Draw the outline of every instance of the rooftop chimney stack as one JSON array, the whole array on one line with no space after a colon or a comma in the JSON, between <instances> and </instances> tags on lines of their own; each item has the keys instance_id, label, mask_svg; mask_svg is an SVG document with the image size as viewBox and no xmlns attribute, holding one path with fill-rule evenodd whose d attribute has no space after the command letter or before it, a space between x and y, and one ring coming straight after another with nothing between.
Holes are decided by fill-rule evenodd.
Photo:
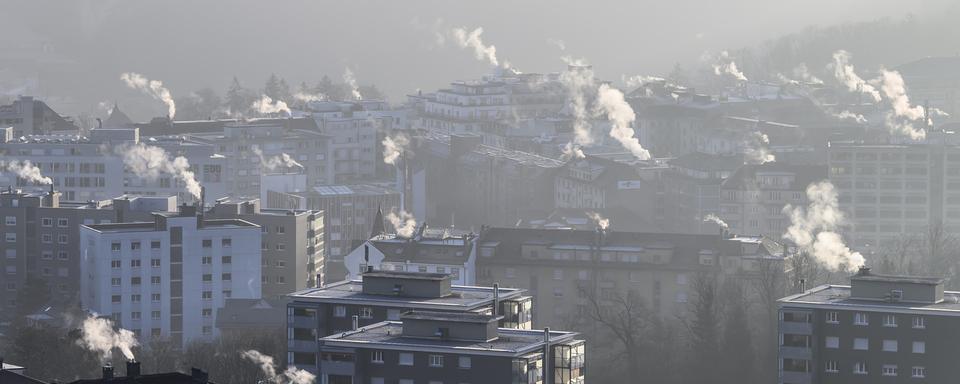
<instances>
[{"instance_id":1,"label":"rooftop chimney stack","mask_svg":"<svg viewBox=\"0 0 960 384\"><path fill-rule=\"evenodd\" d=\"M356 331L359 327L359 316L357 315L353 315L352 318L352 330Z\"/></svg>"},{"instance_id":2,"label":"rooftop chimney stack","mask_svg":"<svg viewBox=\"0 0 960 384\"><path fill-rule=\"evenodd\" d=\"M102 378L105 379L111 379L114 377L113 368L111 364L107 362L102 368Z\"/></svg>"},{"instance_id":3,"label":"rooftop chimney stack","mask_svg":"<svg viewBox=\"0 0 960 384\"><path fill-rule=\"evenodd\" d=\"M499 284L494 282L493 287L493 308L492 312L493 316L498 316L499 308Z\"/></svg>"},{"instance_id":4,"label":"rooftop chimney stack","mask_svg":"<svg viewBox=\"0 0 960 384\"><path fill-rule=\"evenodd\" d=\"M551 374L553 371L552 364L551 364L553 357L551 353L550 338L550 327L545 327L543 331L544 350L543 367L543 384L553 384L553 378Z\"/></svg>"},{"instance_id":5,"label":"rooftop chimney stack","mask_svg":"<svg viewBox=\"0 0 960 384\"><path fill-rule=\"evenodd\" d=\"M135 378L140 376L141 372L141 363L133 359L130 359L126 364L126 376L129 378Z\"/></svg>"}]
</instances>

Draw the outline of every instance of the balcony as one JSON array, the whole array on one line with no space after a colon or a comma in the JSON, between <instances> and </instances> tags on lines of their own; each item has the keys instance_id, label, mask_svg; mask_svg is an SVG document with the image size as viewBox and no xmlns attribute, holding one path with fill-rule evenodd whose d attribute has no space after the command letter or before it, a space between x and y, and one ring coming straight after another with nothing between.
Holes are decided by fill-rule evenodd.
<instances>
[{"instance_id":1,"label":"balcony","mask_svg":"<svg viewBox=\"0 0 960 384\"><path fill-rule=\"evenodd\" d=\"M317 319L313 317L303 316L292 316L292 320L288 326L295 328L317 328L318 324Z\"/></svg>"},{"instance_id":2,"label":"balcony","mask_svg":"<svg viewBox=\"0 0 960 384\"><path fill-rule=\"evenodd\" d=\"M786 346L780 346L779 349L781 358L785 358L801 360L812 360L812 349L808 347Z\"/></svg>"},{"instance_id":3,"label":"balcony","mask_svg":"<svg viewBox=\"0 0 960 384\"><path fill-rule=\"evenodd\" d=\"M781 374L780 383L803 384L812 383L812 378L813 376L811 372L801 372L783 371Z\"/></svg>"},{"instance_id":4,"label":"balcony","mask_svg":"<svg viewBox=\"0 0 960 384\"><path fill-rule=\"evenodd\" d=\"M354 362L342 361L324 360L320 362L320 369L324 374L331 375L340 375L351 376L355 374Z\"/></svg>"},{"instance_id":5,"label":"balcony","mask_svg":"<svg viewBox=\"0 0 960 384\"><path fill-rule=\"evenodd\" d=\"M782 321L780 324L780 332L786 334L809 335L813 335L813 324L806 322L796 322Z\"/></svg>"},{"instance_id":6,"label":"balcony","mask_svg":"<svg viewBox=\"0 0 960 384\"><path fill-rule=\"evenodd\" d=\"M292 352L316 352L318 348L316 341L310 340L306 340L288 339L288 350Z\"/></svg>"}]
</instances>

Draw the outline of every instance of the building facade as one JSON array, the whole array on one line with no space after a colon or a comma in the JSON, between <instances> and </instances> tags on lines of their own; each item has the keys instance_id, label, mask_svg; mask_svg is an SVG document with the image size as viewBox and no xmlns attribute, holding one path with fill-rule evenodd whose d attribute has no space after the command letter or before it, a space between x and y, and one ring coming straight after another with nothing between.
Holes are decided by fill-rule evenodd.
<instances>
[{"instance_id":1,"label":"building facade","mask_svg":"<svg viewBox=\"0 0 960 384\"><path fill-rule=\"evenodd\" d=\"M790 215L783 211L786 205L806 207L809 202L805 191L809 185L827 179L826 166L803 165L773 162L758 165L750 164L744 165L720 185L720 212L718 216L728 225L729 231L740 234L759 235L775 238L782 236L790 225Z\"/></svg>"},{"instance_id":2,"label":"building facade","mask_svg":"<svg viewBox=\"0 0 960 384\"><path fill-rule=\"evenodd\" d=\"M429 228L423 223L410 238L393 234L379 233L349 253L344 259L344 264L348 272L347 279L359 279L368 266L373 266L376 270L438 273L451 275L452 283L458 285L476 285L476 255L477 235L473 233L443 228Z\"/></svg>"}]
</instances>

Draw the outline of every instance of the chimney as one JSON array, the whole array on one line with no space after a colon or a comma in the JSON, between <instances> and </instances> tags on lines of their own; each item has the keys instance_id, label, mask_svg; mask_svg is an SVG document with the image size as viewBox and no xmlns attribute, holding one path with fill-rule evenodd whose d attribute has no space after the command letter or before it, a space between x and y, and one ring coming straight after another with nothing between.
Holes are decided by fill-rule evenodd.
<instances>
[{"instance_id":1,"label":"chimney","mask_svg":"<svg viewBox=\"0 0 960 384\"><path fill-rule=\"evenodd\" d=\"M493 308L492 312L493 316L498 316L499 310L499 284L494 282L493 287Z\"/></svg>"},{"instance_id":2,"label":"chimney","mask_svg":"<svg viewBox=\"0 0 960 384\"><path fill-rule=\"evenodd\" d=\"M359 319L358 315L353 315L352 318L352 330L355 331L359 328Z\"/></svg>"},{"instance_id":3,"label":"chimney","mask_svg":"<svg viewBox=\"0 0 960 384\"><path fill-rule=\"evenodd\" d=\"M801 279L799 280L800 288L800 292L802 293L806 291L805 287L806 281L805 279Z\"/></svg>"},{"instance_id":4,"label":"chimney","mask_svg":"<svg viewBox=\"0 0 960 384\"><path fill-rule=\"evenodd\" d=\"M141 372L141 363L133 359L130 359L126 364L127 368L126 374L127 378L135 378L140 376Z\"/></svg>"},{"instance_id":5,"label":"chimney","mask_svg":"<svg viewBox=\"0 0 960 384\"><path fill-rule=\"evenodd\" d=\"M553 384L553 378L551 374L553 372L552 363L553 357L551 353L550 336L550 327L545 327L543 331L544 350L543 365L543 384Z\"/></svg>"},{"instance_id":6,"label":"chimney","mask_svg":"<svg viewBox=\"0 0 960 384\"><path fill-rule=\"evenodd\" d=\"M105 379L111 379L114 377L113 368L111 364L107 362L102 368L102 378Z\"/></svg>"}]
</instances>

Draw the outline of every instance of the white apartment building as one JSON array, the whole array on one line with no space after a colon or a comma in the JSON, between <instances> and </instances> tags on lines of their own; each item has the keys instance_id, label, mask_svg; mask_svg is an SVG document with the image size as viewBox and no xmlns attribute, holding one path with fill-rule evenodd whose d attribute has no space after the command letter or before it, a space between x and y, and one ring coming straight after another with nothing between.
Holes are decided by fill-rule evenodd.
<instances>
[{"instance_id":1,"label":"white apartment building","mask_svg":"<svg viewBox=\"0 0 960 384\"><path fill-rule=\"evenodd\" d=\"M85 309L104 315L109 314L119 325L136 333L144 343L153 338L167 338L182 347L192 340L216 337L220 331L215 329L217 309L223 307L226 298L257 299L261 297L261 228L247 221L235 219L208 219L197 215L196 207L183 205L179 214L154 214L154 222L101 224L89 224L81 227L81 304Z\"/></svg>"}]
</instances>

